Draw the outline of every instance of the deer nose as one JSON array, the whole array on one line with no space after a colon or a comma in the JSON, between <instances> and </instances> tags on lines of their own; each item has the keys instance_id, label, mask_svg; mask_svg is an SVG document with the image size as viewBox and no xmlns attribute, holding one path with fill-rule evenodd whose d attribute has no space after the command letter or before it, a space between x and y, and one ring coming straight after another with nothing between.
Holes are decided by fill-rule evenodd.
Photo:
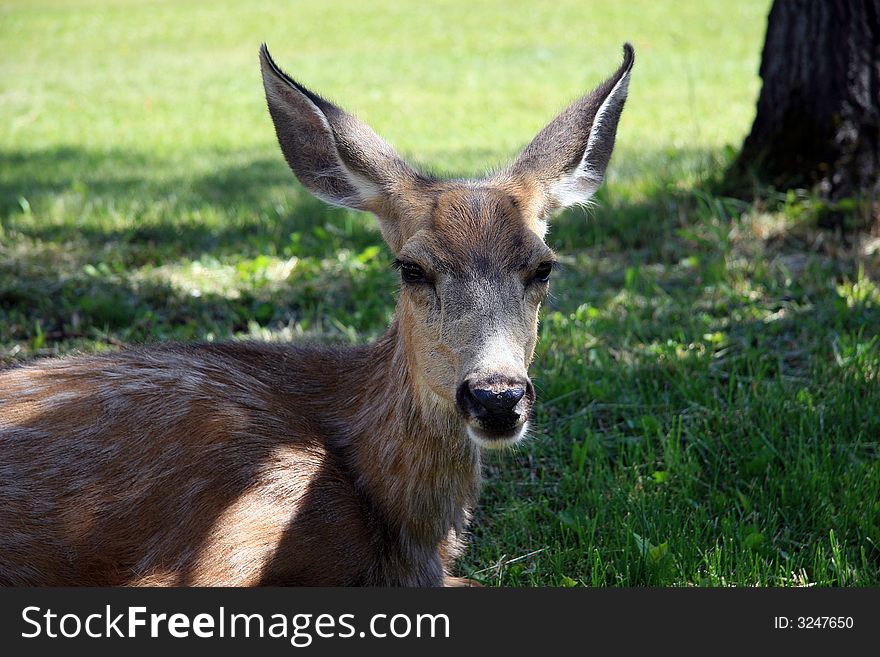
<instances>
[{"instance_id":1,"label":"deer nose","mask_svg":"<svg viewBox=\"0 0 880 657\"><path fill-rule=\"evenodd\" d=\"M519 386L500 389L489 389L471 386L470 393L480 406L490 413L497 413L511 410L524 396L526 391L524 387Z\"/></svg>"},{"instance_id":2,"label":"deer nose","mask_svg":"<svg viewBox=\"0 0 880 657\"><path fill-rule=\"evenodd\" d=\"M468 378L459 385L456 396L456 403L459 410L466 418L479 420L483 422L506 423L515 422L529 413L530 404L534 399L534 390L529 380L521 377L510 378L497 376ZM517 406L522 399L523 405Z\"/></svg>"}]
</instances>

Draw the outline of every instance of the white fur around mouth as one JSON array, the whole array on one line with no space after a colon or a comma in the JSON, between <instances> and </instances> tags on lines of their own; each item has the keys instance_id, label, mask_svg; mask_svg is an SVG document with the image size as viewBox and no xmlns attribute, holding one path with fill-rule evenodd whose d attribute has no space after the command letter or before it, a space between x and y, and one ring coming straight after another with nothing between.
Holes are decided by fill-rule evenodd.
<instances>
[{"instance_id":1,"label":"white fur around mouth","mask_svg":"<svg viewBox=\"0 0 880 657\"><path fill-rule=\"evenodd\" d=\"M525 435L528 426L528 422L526 422L507 436L498 437L492 436L470 426L466 427L468 435L475 443L481 447L488 449L501 449L512 445L518 442Z\"/></svg>"}]
</instances>

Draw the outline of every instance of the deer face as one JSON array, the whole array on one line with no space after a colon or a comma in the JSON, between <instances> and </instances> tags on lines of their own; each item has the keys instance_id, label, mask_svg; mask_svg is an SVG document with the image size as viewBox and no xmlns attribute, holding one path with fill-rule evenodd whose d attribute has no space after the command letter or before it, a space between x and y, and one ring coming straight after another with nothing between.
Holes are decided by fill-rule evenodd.
<instances>
[{"instance_id":1,"label":"deer face","mask_svg":"<svg viewBox=\"0 0 880 657\"><path fill-rule=\"evenodd\" d=\"M483 446L496 446L518 439L524 431L536 395L526 372L536 345L539 306L548 292L554 255L524 217L521 203L510 193L500 187L454 184L437 186L430 216L424 217L421 228L403 244L396 256L402 284L398 315L416 375L438 401L455 406L467 426L470 437Z\"/></svg>"},{"instance_id":2,"label":"deer face","mask_svg":"<svg viewBox=\"0 0 880 657\"><path fill-rule=\"evenodd\" d=\"M427 402L456 409L471 439L483 447L499 447L516 441L524 434L536 394L527 373L536 346L539 306L548 293L555 255L543 240L550 216L560 208L587 202L601 182L613 148L617 124L625 101L633 56L632 48L626 44L624 62L610 79L576 102L543 129L508 169L482 181L441 181L418 174L366 125L292 80L276 67L264 46L260 54L269 108L283 152L298 179L318 197L332 204L374 212L401 274L401 290L397 316L412 379Z\"/></svg>"}]
</instances>

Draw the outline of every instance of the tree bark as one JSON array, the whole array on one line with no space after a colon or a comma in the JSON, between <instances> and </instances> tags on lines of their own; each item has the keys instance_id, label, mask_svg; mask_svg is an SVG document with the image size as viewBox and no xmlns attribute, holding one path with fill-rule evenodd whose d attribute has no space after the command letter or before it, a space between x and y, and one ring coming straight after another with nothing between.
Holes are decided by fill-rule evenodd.
<instances>
[{"instance_id":1,"label":"tree bark","mask_svg":"<svg viewBox=\"0 0 880 657\"><path fill-rule=\"evenodd\" d=\"M880 0L775 0L770 12L760 71L763 82L754 123L734 168L734 174L747 174L761 183L783 189L818 186L822 196L833 201L851 197L867 198L874 209L880 197Z\"/></svg>"}]
</instances>

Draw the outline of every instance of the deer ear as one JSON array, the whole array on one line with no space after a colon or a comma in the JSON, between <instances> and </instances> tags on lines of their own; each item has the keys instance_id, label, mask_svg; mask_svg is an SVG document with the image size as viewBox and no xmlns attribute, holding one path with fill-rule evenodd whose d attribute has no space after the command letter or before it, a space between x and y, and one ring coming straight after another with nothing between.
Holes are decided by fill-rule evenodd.
<instances>
[{"instance_id":1,"label":"deer ear","mask_svg":"<svg viewBox=\"0 0 880 657\"><path fill-rule=\"evenodd\" d=\"M279 69L263 43L260 52L261 67L268 107L284 157L301 183L318 198L335 205L374 212L381 218L383 230L392 229L393 214L388 207L398 187L417 181L417 175L373 130L338 107L302 86Z\"/></svg>"},{"instance_id":2,"label":"deer ear","mask_svg":"<svg viewBox=\"0 0 880 657\"><path fill-rule=\"evenodd\" d=\"M634 51L630 43L623 45L624 61L613 75L591 92L573 103L541 131L503 175L519 181L525 181L540 194L539 210L540 220L544 221L553 211L574 205L587 203L602 182L614 145L618 122L627 96L630 74L634 61Z\"/></svg>"}]
</instances>

